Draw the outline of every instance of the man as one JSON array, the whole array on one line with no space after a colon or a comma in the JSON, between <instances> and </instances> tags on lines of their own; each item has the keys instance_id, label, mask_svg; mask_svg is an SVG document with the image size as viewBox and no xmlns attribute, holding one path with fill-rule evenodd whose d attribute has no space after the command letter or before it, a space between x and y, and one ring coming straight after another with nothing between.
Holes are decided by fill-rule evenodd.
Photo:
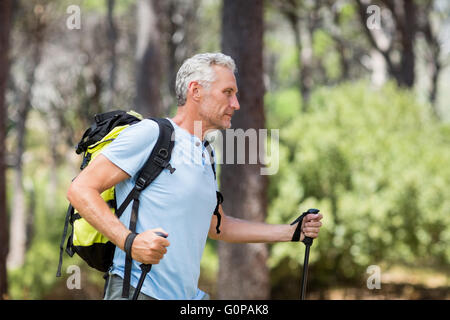
<instances>
[{"instance_id":1,"label":"man","mask_svg":"<svg viewBox=\"0 0 450 320\"><path fill-rule=\"evenodd\" d=\"M217 185L204 141L204 135L209 130L230 128L233 113L241 108L236 95L238 91L236 82L234 61L229 57L220 53L197 54L185 61L177 74L176 85L178 108L176 115L170 121L174 127L175 141L170 163L176 170L172 173L165 169L141 194L139 215L136 228L137 235L131 245L131 255L133 259L130 296L136 286L141 273L139 263L155 265L144 281L139 299L208 299L207 295L198 289L201 256L208 236L213 239L237 243L291 241L297 225L274 225L237 219L226 215L219 205L219 211L221 218L220 233L216 232L217 216L212 216L217 204L216 192ZM106 287L105 299L121 299L125 259L124 244L131 231L127 227L131 212L131 205L126 209L119 220L112 214L108 206L100 196L103 191L115 185L118 204L122 202L133 187L139 170L143 166L156 142L159 132L157 124L153 121L146 119L126 129L98 156L83 170L70 186L67 196L70 202L91 225L111 240L117 247ZM304 218L300 241L306 236L317 238L321 224L322 214L308 215ZM167 238L158 236L154 232L162 232Z\"/></svg>"}]
</instances>

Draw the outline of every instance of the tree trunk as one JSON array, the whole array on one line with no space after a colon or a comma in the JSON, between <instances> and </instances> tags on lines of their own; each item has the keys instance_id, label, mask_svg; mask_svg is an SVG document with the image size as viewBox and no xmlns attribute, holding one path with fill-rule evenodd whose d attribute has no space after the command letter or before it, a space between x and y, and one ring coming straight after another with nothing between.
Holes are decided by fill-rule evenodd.
<instances>
[{"instance_id":1,"label":"tree trunk","mask_svg":"<svg viewBox=\"0 0 450 320\"><path fill-rule=\"evenodd\" d=\"M201 27L197 21L199 8L201 0L166 0L162 2L162 8L163 14L159 17L164 17L163 24L163 28L165 36L163 41L165 42L166 48L165 61L166 59L166 79L167 91L171 98L164 101L164 107L167 111L171 105L173 106L176 102L175 86L176 76L178 70L186 58L198 53L198 33L201 32Z\"/></svg>"},{"instance_id":2,"label":"tree trunk","mask_svg":"<svg viewBox=\"0 0 450 320\"><path fill-rule=\"evenodd\" d=\"M50 114L46 116L46 119L48 131L47 131L49 138L49 149L51 167L54 170L50 170L49 177L49 182L47 192L47 197L50 199L56 195L57 195L59 183L58 180L57 168L58 168L60 164L58 150L58 145L62 139L61 138L61 134L63 131L63 127L57 115L56 107L52 107ZM49 216L52 217L57 214L57 204L53 201L49 201L47 207L50 214ZM32 202L35 199L31 198Z\"/></svg>"},{"instance_id":3,"label":"tree trunk","mask_svg":"<svg viewBox=\"0 0 450 320\"><path fill-rule=\"evenodd\" d=\"M5 96L9 71L9 60L8 56L9 50L9 39L12 9L12 4L10 0L0 1L0 300L6 299L8 290L6 261L8 253L9 241L7 210L6 187L6 157L5 153L6 147L6 131L7 107L5 101Z\"/></svg>"},{"instance_id":4,"label":"tree trunk","mask_svg":"<svg viewBox=\"0 0 450 320\"><path fill-rule=\"evenodd\" d=\"M29 42L31 43L32 51L29 66L27 63L26 78L26 88L20 100L17 123L17 147L14 166L13 193L13 204L11 207L10 246L10 251L8 257L8 267L13 268L17 268L23 265L25 258L27 235L27 210L25 192L23 184L23 156L25 149L26 123L31 106L32 89L36 78L36 72L41 60L44 31L46 26L44 21L41 17L39 12L35 17L35 27L28 31L30 37Z\"/></svg>"},{"instance_id":5,"label":"tree trunk","mask_svg":"<svg viewBox=\"0 0 450 320\"><path fill-rule=\"evenodd\" d=\"M113 15L115 3L115 0L107 0L107 5L108 11L107 18L108 32L107 30L108 43L110 54L110 67L108 83L107 96L106 109L109 111L114 108L114 102L115 82L117 65L116 52L116 44L118 37L118 33L117 28L115 24Z\"/></svg>"},{"instance_id":6,"label":"tree trunk","mask_svg":"<svg viewBox=\"0 0 450 320\"><path fill-rule=\"evenodd\" d=\"M442 70L443 66L440 60L441 50L441 42L438 36L438 32L432 30L431 23L430 23L432 11L432 2L428 2L430 3L426 6L426 10L422 11L422 18L423 24L420 29L424 36L427 44L428 51L427 62L429 66L430 72L430 86L429 93L428 97L432 107L432 112L435 117L439 119L440 117L437 107L436 103L439 77Z\"/></svg>"},{"instance_id":7,"label":"tree trunk","mask_svg":"<svg viewBox=\"0 0 450 320\"><path fill-rule=\"evenodd\" d=\"M159 17L160 15L160 1L144 0L137 1L137 15L138 21L136 61L137 71L137 91L135 103L135 109L146 117L151 116L162 116L164 112L162 105L160 90L160 86L162 82L162 68L161 41Z\"/></svg>"},{"instance_id":8,"label":"tree trunk","mask_svg":"<svg viewBox=\"0 0 450 320\"><path fill-rule=\"evenodd\" d=\"M300 87L302 96L302 111L307 112L310 99L311 92L313 89L314 83L312 65L313 67L313 57L312 38L313 32L310 25L310 17L308 17L307 21L301 21L300 25L301 45L300 55L301 65L301 69L300 73L301 81Z\"/></svg>"},{"instance_id":9,"label":"tree trunk","mask_svg":"<svg viewBox=\"0 0 450 320\"><path fill-rule=\"evenodd\" d=\"M229 55L235 60L237 68L237 81L240 94L240 99L241 110L237 112L233 118L233 125L234 129L240 128L244 130L253 129L257 130L264 127L265 122L263 104L264 89L263 82L262 38L263 34L263 0L250 1L224 0L222 23L222 47L223 53ZM218 299L268 299L270 293L269 272L266 262L268 255L268 250L266 244L229 244L220 242L218 251L220 263L218 285ZM221 170L221 187L225 200L223 206L226 213L231 216L253 221L264 221L266 216L266 199L267 177L260 174L261 165L262 164L223 164ZM224 163L229 161L224 147ZM246 160L248 162L249 149L247 144L245 151L247 155ZM236 151L235 158L233 163L236 163Z\"/></svg>"},{"instance_id":10,"label":"tree trunk","mask_svg":"<svg viewBox=\"0 0 450 320\"><path fill-rule=\"evenodd\" d=\"M282 8L283 13L287 19L293 32L297 54L298 74L299 89L301 93L302 103L302 112L306 112L311 90L312 90L313 81L310 68L312 61L312 53L310 45L310 39L307 34L305 36L305 23L301 23L298 14L298 3L295 1L289 1L290 6L287 8ZM302 33L300 30L300 24L302 27Z\"/></svg>"},{"instance_id":11,"label":"tree trunk","mask_svg":"<svg viewBox=\"0 0 450 320\"><path fill-rule=\"evenodd\" d=\"M320 8L320 3L316 3L312 9L307 8L301 3L295 0L289 0L278 3L281 11L286 18L293 32L297 54L299 91L300 90L302 101L302 106L301 111L306 112L308 108L310 97L315 85L314 72L315 64L313 53L313 35L316 29L318 28L320 20L318 12ZM307 12L307 14L302 14L302 12Z\"/></svg>"},{"instance_id":12,"label":"tree trunk","mask_svg":"<svg viewBox=\"0 0 450 320\"><path fill-rule=\"evenodd\" d=\"M414 1L406 0L401 1L385 0L382 1L392 14L392 18L396 28L389 44L385 47L377 41L377 33L383 33L378 30L372 31L369 27L366 22L368 15L367 11L368 5L364 0L355 0L358 6L360 19L366 34L371 45L382 54L386 61L387 69L392 77L394 77L399 86L410 88L413 87L415 80L415 58L414 45L417 29L417 7ZM400 57L400 61L396 61L391 57L394 50Z\"/></svg>"},{"instance_id":13,"label":"tree trunk","mask_svg":"<svg viewBox=\"0 0 450 320\"><path fill-rule=\"evenodd\" d=\"M415 57L414 44L416 35L417 15L416 13L417 9L414 1L404 0L400 16L395 20L401 36L402 52L400 66L400 74L401 84L411 89L414 85L415 79Z\"/></svg>"},{"instance_id":14,"label":"tree trunk","mask_svg":"<svg viewBox=\"0 0 450 320\"><path fill-rule=\"evenodd\" d=\"M10 244L11 248L8 258L8 268L17 268L23 265L25 257L27 232L26 233L27 219L26 200L23 182L23 156L25 149L26 121L28 117L29 110L31 109L31 92L35 77L34 73L35 68L29 68L30 72L27 77L27 88L19 108L17 127L17 148L15 157L13 187L13 198L11 210Z\"/></svg>"}]
</instances>

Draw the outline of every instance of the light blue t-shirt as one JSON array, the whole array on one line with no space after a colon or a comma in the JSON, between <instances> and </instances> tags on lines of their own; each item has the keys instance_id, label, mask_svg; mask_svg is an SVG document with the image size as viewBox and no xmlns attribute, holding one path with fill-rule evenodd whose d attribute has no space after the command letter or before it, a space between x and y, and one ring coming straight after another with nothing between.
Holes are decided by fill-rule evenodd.
<instances>
[{"instance_id":1,"label":"light blue t-shirt","mask_svg":"<svg viewBox=\"0 0 450 320\"><path fill-rule=\"evenodd\" d=\"M159 264L153 265L143 284L141 292L157 299L201 299L204 293L198 289L198 281L200 273L200 262L206 241L213 212L217 203L216 193L217 187L208 150L199 138L182 129L169 119L175 130L175 142L170 161L171 166L176 169L172 175L167 168L141 193L136 232L140 233L149 229L162 228L167 232L170 245ZM158 124L154 120L145 119L140 122L125 129L102 153L102 154L132 177L116 185L117 206L119 207L134 186L137 175L150 155L159 134ZM124 278L125 252L116 247L111 272ZM133 260L131 279L131 285L135 288L141 274L140 263ZM132 204L131 202L120 218L125 227L129 225Z\"/></svg>"}]
</instances>

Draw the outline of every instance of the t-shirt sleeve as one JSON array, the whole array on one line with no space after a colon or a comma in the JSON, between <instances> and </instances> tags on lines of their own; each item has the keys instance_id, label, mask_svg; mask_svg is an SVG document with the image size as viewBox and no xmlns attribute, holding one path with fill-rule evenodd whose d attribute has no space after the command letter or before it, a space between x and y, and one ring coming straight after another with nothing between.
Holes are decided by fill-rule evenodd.
<instances>
[{"instance_id":1,"label":"t-shirt sleeve","mask_svg":"<svg viewBox=\"0 0 450 320\"><path fill-rule=\"evenodd\" d=\"M117 138L106 147L101 153L117 166L123 170L132 177L143 167L156 143L159 133L159 127L156 122L148 119L144 119L138 123L130 126L122 131Z\"/></svg>"}]
</instances>

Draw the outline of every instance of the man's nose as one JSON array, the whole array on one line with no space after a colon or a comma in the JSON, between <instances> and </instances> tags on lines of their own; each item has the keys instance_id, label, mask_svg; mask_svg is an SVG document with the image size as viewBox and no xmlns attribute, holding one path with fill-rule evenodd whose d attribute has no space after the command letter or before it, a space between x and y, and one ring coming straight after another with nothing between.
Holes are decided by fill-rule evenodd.
<instances>
[{"instance_id":1,"label":"man's nose","mask_svg":"<svg viewBox=\"0 0 450 320\"><path fill-rule=\"evenodd\" d=\"M240 105L238 99L236 95L234 95L231 102L231 106L234 110L238 110L240 109Z\"/></svg>"}]
</instances>

